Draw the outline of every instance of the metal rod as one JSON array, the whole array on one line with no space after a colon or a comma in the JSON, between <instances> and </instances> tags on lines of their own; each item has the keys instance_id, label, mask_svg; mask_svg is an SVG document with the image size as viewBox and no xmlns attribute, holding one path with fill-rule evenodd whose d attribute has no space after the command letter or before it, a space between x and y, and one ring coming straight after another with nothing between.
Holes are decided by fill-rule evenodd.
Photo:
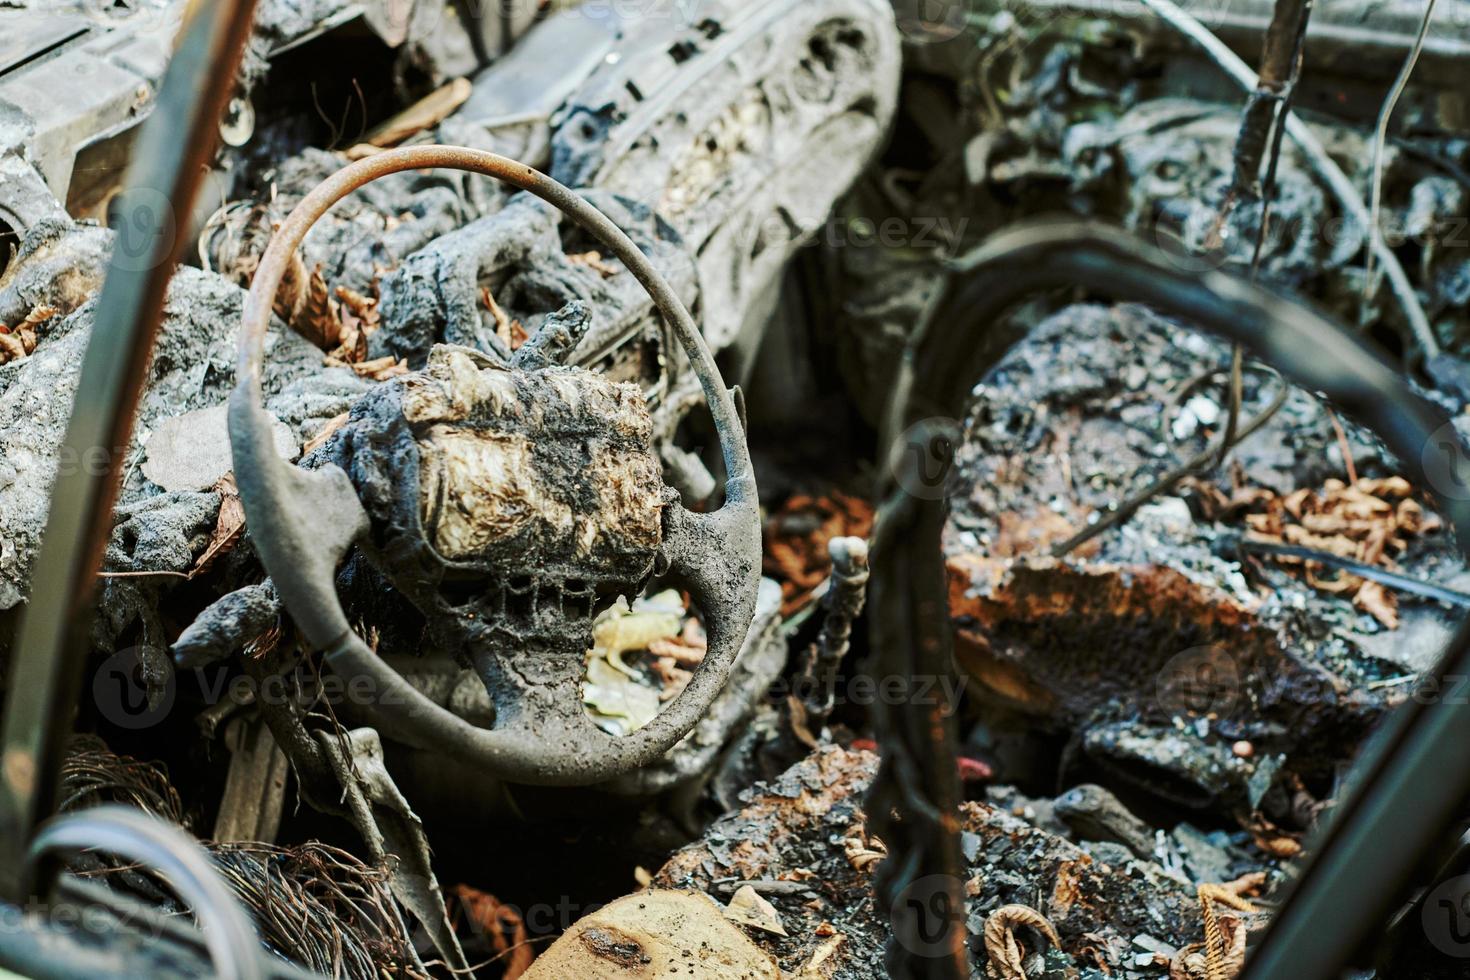
<instances>
[{"instance_id":1,"label":"metal rod","mask_svg":"<svg viewBox=\"0 0 1470 980\"><path fill-rule=\"evenodd\" d=\"M236 72L252 22L255 0L218 0L189 4L175 54L164 77L155 110L143 127L123 199L124 222L116 234L109 270L96 310L63 450L91 460L100 448L105 464L58 474L32 583L30 603L22 617L6 692L0 755L0 897L20 901L30 893L22 859L37 825L54 806L61 758L81 688L96 577L111 529L113 506L172 271L186 245L188 216L218 139L218 125L235 84Z\"/></svg>"},{"instance_id":2,"label":"metal rod","mask_svg":"<svg viewBox=\"0 0 1470 980\"><path fill-rule=\"evenodd\" d=\"M1286 132L1328 186L1346 214L1364 230L1368 248L1374 252L1402 309L1412 336L1425 359L1437 357L1442 351L1412 284L1397 257L1388 246L1380 229L1374 227L1358 189L1331 157L1310 129L1295 115L1287 114L1284 121ZM1141 0L1165 22L1196 43L1243 90L1254 91L1258 77L1243 61L1199 21L1170 0Z\"/></svg>"}]
</instances>

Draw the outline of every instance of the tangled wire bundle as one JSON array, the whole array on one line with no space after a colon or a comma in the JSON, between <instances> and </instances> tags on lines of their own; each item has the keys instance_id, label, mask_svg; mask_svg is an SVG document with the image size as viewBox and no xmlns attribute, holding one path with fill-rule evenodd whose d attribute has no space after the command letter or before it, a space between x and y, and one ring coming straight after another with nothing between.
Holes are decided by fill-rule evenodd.
<instances>
[{"instance_id":1,"label":"tangled wire bundle","mask_svg":"<svg viewBox=\"0 0 1470 980\"><path fill-rule=\"evenodd\" d=\"M78 735L73 740L62 770L61 812L71 812L106 803L119 803L135 807L178 825L187 827L179 795L170 782L166 770L160 765L116 754L96 735Z\"/></svg>"},{"instance_id":2,"label":"tangled wire bundle","mask_svg":"<svg viewBox=\"0 0 1470 980\"><path fill-rule=\"evenodd\" d=\"M389 889L386 870L371 868L349 853L315 841L288 849L260 843L211 843L206 843L224 879L252 914L263 944L276 954L325 976L371 979L387 975L428 979L413 951L408 930Z\"/></svg>"},{"instance_id":3,"label":"tangled wire bundle","mask_svg":"<svg viewBox=\"0 0 1470 980\"><path fill-rule=\"evenodd\" d=\"M388 872L363 863L348 852L314 841L289 849L261 842L204 842L203 846L211 853L221 876L252 916L262 943L276 955L320 974L354 980L371 980L386 975L427 979L387 882ZM162 766L113 753L96 735L77 736L63 768L62 811L74 811L109 802L133 806L178 825L187 826L180 799ZM95 854L70 862L74 873L103 879L122 890L137 893L154 902L172 902L167 886L130 863L116 863Z\"/></svg>"}]
</instances>

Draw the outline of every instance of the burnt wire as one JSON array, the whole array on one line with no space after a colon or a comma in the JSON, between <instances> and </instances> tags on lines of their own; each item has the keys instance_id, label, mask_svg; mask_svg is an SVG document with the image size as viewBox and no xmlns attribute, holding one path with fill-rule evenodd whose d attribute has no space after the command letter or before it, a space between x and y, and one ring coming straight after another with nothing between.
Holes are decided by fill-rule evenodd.
<instances>
[{"instance_id":1,"label":"burnt wire","mask_svg":"<svg viewBox=\"0 0 1470 980\"><path fill-rule=\"evenodd\" d=\"M326 976L372 980L385 974L421 978L409 933L389 886L388 869L370 866L346 851L313 841L291 849L257 842L203 842L220 877L251 914L263 944L275 955ZM97 736L85 735L75 738L62 770L62 811L73 811L109 804L122 804L179 825L185 824L179 796L162 765L113 753ZM148 869L135 861L106 860L95 854L88 867L72 869L84 877L100 879L128 892L141 888L156 900L170 891L166 883L138 877Z\"/></svg>"},{"instance_id":2,"label":"burnt wire","mask_svg":"<svg viewBox=\"0 0 1470 980\"><path fill-rule=\"evenodd\" d=\"M1307 159L1309 164L1328 187L1345 214L1365 229L1366 247L1375 254L1401 307L1418 354L1427 359L1439 356L1441 348L1412 284L1397 257L1387 245L1380 231L1370 223L1370 216L1358 190L1308 127L1294 115L1281 115L1281 126ZM1256 75L1234 52L1195 17L1170 0L1141 0L1166 23L1198 45L1237 86L1249 91L1254 90L1258 80Z\"/></svg>"},{"instance_id":3,"label":"burnt wire","mask_svg":"<svg viewBox=\"0 0 1470 980\"><path fill-rule=\"evenodd\" d=\"M1276 370L1260 365L1252 365L1277 380L1277 390L1266 407L1246 424L1232 432L1229 427L1210 445L1190 459L1168 471L1146 487L1116 505L1092 524L1052 549L1053 557L1061 558L1108 530L1124 522L1150 501L1174 488L1186 478L1199 475L1215 467L1231 448L1253 435L1271 421L1285 404L1291 389ZM1236 369L1243 366L1243 352L1237 344L1233 359L1242 363L1233 365L1231 374L1232 400L1237 383Z\"/></svg>"},{"instance_id":4,"label":"burnt wire","mask_svg":"<svg viewBox=\"0 0 1470 980\"><path fill-rule=\"evenodd\" d=\"M1421 54L1438 0L1427 0L1420 26L1413 45L1379 113L1375 129L1371 167L1369 220L1371 229L1376 229L1380 218L1383 176L1383 157L1389 124ZM1375 252L1370 248L1367 255L1360 317L1362 322L1367 322L1371 302L1376 289Z\"/></svg>"},{"instance_id":5,"label":"burnt wire","mask_svg":"<svg viewBox=\"0 0 1470 980\"><path fill-rule=\"evenodd\" d=\"M321 975L352 980L373 980L388 975L429 980L417 964L409 932L389 888L387 869L371 867L347 852L316 841L290 848L255 842L202 842L218 875L250 915L261 943L271 954ZM102 880L125 891L133 889L133 876L149 869L135 863L103 866L83 873L85 877Z\"/></svg>"},{"instance_id":6,"label":"burnt wire","mask_svg":"<svg viewBox=\"0 0 1470 980\"><path fill-rule=\"evenodd\" d=\"M61 771L60 811L69 812L109 803L121 803L149 813L178 825L185 825L182 803L164 768L158 764L116 754L96 735L77 735L72 741Z\"/></svg>"},{"instance_id":7,"label":"burnt wire","mask_svg":"<svg viewBox=\"0 0 1470 980\"><path fill-rule=\"evenodd\" d=\"M956 275L947 296L917 328L905 349L884 429L885 482L875 536L870 605L876 675L913 676L954 669L941 538L946 512L942 495L908 493L904 487L927 486L917 468L933 453L917 423L931 404L957 416L985 365L995 360L993 323L1032 294L1066 286L1089 288L1190 322L1281 366L1295 384L1321 392L1380 435L1414 480L1431 489L1470 484L1470 452L1451 434L1444 411L1421 397L1363 341L1316 312L1223 273L1181 270L1159 251L1116 229L1080 221L1038 221L1002 234L952 265ZM1378 931L1426 849L1433 847L1470 787L1470 775L1432 762L1470 739L1470 707L1447 698L1430 704L1407 703L1394 718L1336 812L1328 834L1246 969L1253 980L1315 980L1336 975L1358 943ZM867 798L871 824L890 849L876 880L879 909L894 925L887 966L892 977L968 978L962 863L958 854L956 736L948 707L903 703L875 707L875 728L884 760ZM1470 501L1441 493L1441 508L1461 547L1470 549ZM1470 631L1462 631L1432 677L1442 682L1452 670L1470 671Z\"/></svg>"},{"instance_id":8,"label":"burnt wire","mask_svg":"<svg viewBox=\"0 0 1470 980\"><path fill-rule=\"evenodd\" d=\"M1304 61L1305 43L1314 0L1279 0L1265 49L1260 83L1246 104L1235 154L1237 174L1220 212L1219 224L1224 224L1241 194L1254 193L1263 154L1266 158L1266 174L1259 181L1261 210L1248 278L1256 282L1268 233L1283 141ZM1209 449L1173 469L1140 492L1119 503L1101 519L1053 549L1053 557L1063 557L1110 528L1124 522L1149 501L1172 490L1181 480L1224 465L1233 449L1267 424L1283 407L1288 391L1285 385L1265 411L1241 429L1244 394L1244 351L1238 343L1232 346L1229 375L1227 423L1223 434ZM1286 30L1294 32L1288 49L1277 34ZM1191 381L1192 388L1214 376L1211 371Z\"/></svg>"},{"instance_id":9,"label":"burnt wire","mask_svg":"<svg viewBox=\"0 0 1470 980\"><path fill-rule=\"evenodd\" d=\"M262 942L277 955L326 976L371 980L386 974L428 979L418 967L407 929L388 886L388 870L370 867L348 852L314 841L289 849L261 843L212 843L205 844L224 880L253 916Z\"/></svg>"}]
</instances>

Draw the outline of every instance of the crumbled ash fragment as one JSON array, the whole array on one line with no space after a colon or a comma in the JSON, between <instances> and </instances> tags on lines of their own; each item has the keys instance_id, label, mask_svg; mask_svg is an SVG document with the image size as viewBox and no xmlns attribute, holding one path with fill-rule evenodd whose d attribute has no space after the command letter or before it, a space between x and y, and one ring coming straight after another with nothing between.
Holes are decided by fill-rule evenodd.
<instances>
[{"instance_id":1,"label":"crumbled ash fragment","mask_svg":"<svg viewBox=\"0 0 1470 980\"><path fill-rule=\"evenodd\" d=\"M49 496L58 470L100 466L108 453L122 454L124 479L120 500L122 511L159 492L133 463L139 460L142 446L162 421L188 411L222 405L234 384L236 336L244 293L216 275L180 267L172 280L130 447L92 447L75 453L61 449L96 311L95 301L86 302L65 318L57 317L33 355L0 368L0 458L7 468L0 485L0 609L13 607L24 599L49 504ZM292 381L320 372L320 355L301 338L272 329L267 339L265 391L272 396ZM138 540L155 540L163 547L157 568L128 560L121 569L186 571L181 542L203 548L208 536L194 537L192 518L185 538L164 524L152 529L135 524ZM193 498L183 497L159 506L158 514L172 514ZM125 539L119 558L131 551Z\"/></svg>"},{"instance_id":2,"label":"crumbled ash fragment","mask_svg":"<svg viewBox=\"0 0 1470 980\"><path fill-rule=\"evenodd\" d=\"M970 693L1051 730L1071 733L1093 763L1136 787L1183 806L1253 809L1279 774L1294 773L1325 787L1399 695L1375 682L1404 673L1422 643L1437 649L1450 624L1445 609L1401 595L1408 630L1391 659L1377 638L1382 628L1348 601L1317 590L1274 563L1245 560L1223 543L1239 531L1206 517L1205 481L1227 496L1255 486L1282 496L1344 474L1343 445L1362 475L1396 476L1396 464L1371 437L1344 418L1341 441L1324 406L1305 392L1291 388L1281 411L1233 452L1231 468L1168 492L1062 560L1050 556L1051 547L1212 440L1225 424L1223 373L1230 362L1228 348L1136 307L1075 306L1049 318L993 367L976 390L957 461L965 491L956 498L945 538L959 661L978 683ZM1402 558L1404 569L1430 579L1461 568L1444 534L1412 540ZM1244 417L1260 413L1281 382L1253 368L1247 372ZM1215 380L1188 385L1212 371Z\"/></svg>"},{"instance_id":3,"label":"crumbled ash fragment","mask_svg":"<svg viewBox=\"0 0 1470 980\"><path fill-rule=\"evenodd\" d=\"M877 768L877 757L870 753L827 746L770 782L754 786L740 811L716 821L701 840L676 853L654 877L654 887L697 888L724 902L746 882L775 906L789 936L781 937L755 930L747 933L788 971L797 972L814 957L833 933L843 935L830 975L837 980L860 980L883 975L883 949L890 933L876 911L869 852L882 853L864 831L863 798ZM991 804L970 802L962 805L960 819L967 869L968 908L974 969L983 970L982 922L987 914L1007 905L1040 905L1061 936L1063 953L1072 969L1097 969L1098 956L1115 972L1123 966L1134 937L1145 933L1176 949L1202 938L1198 907L1191 888L1151 863L1127 858L1115 864L1102 862L1075 845ZM1167 976L1167 966L1144 969L1140 976ZM868 847L860 852L849 843L865 839Z\"/></svg>"}]
</instances>

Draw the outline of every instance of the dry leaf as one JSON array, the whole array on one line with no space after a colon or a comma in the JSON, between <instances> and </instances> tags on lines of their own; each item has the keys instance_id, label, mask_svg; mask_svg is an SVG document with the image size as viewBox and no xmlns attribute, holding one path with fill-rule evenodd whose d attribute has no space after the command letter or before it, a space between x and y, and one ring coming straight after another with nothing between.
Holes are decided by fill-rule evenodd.
<instances>
[{"instance_id":1,"label":"dry leaf","mask_svg":"<svg viewBox=\"0 0 1470 980\"><path fill-rule=\"evenodd\" d=\"M1224 883L1217 886L1239 897L1245 897L1259 895L1264 889L1267 883L1267 875L1263 870L1246 874L1232 882Z\"/></svg>"},{"instance_id":2,"label":"dry leaf","mask_svg":"<svg viewBox=\"0 0 1470 980\"><path fill-rule=\"evenodd\" d=\"M824 976L822 968L836 953L846 939L845 935L833 932L812 954L803 966L797 976L797 980L807 980Z\"/></svg>"},{"instance_id":3,"label":"dry leaf","mask_svg":"<svg viewBox=\"0 0 1470 980\"><path fill-rule=\"evenodd\" d=\"M1394 557L1407 550L1409 538L1439 530L1443 523L1412 498L1413 488L1402 476L1377 479L1360 479L1350 484L1335 479L1326 481L1320 493L1302 488L1284 497L1261 491L1252 492L1244 522L1258 539L1326 552L1350 560L1391 570L1396 568ZM1273 556L1272 560L1285 567L1300 568L1307 583L1322 592L1351 598L1355 605L1376 618L1385 628L1396 629L1399 623L1396 597L1384 586L1344 572L1324 572L1318 563L1290 556ZM1207 509L1222 513L1218 488L1211 491L1200 485ZM1245 501L1246 490L1236 495Z\"/></svg>"},{"instance_id":4,"label":"dry leaf","mask_svg":"<svg viewBox=\"0 0 1470 980\"><path fill-rule=\"evenodd\" d=\"M378 359L350 364L351 369L360 376L377 381L381 381L408 374L409 370L406 359L397 359L390 355Z\"/></svg>"},{"instance_id":5,"label":"dry leaf","mask_svg":"<svg viewBox=\"0 0 1470 980\"><path fill-rule=\"evenodd\" d=\"M788 935L774 906L757 892L751 885L744 885L734 893L724 913L726 918L733 922L784 937Z\"/></svg>"},{"instance_id":6,"label":"dry leaf","mask_svg":"<svg viewBox=\"0 0 1470 980\"><path fill-rule=\"evenodd\" d=\"M514 320L501 308L488 287L481 287L481 300L492 316L496 325L496 335L509 350L514 351L519 349L530 336L519 320Z\"/></svg>"},{"instance_id":7,"label":"dry leaf","mask_svg":"<svg viewBox=\"0 0 1470 980\"><path fill-rule=\"evenodd\" d=\"M205 550L187 574L191 579L207 571L214 561L234 548L243 532L245 524L245 512L232 472L221 478L212 488L222 496L215 527Z\"/></svg>"},{"instance_id":8,"label":"dry leaf","mask_svg":"<svg viewBox=\"0 0 1470 980\"><path fill-rule=\"evenodd\" d=\"M828 544L833 537L867 537L872 532L873 510L867 502L840 492L833 492L830 496L817 497L801 494L794 495L766 521L763 567L767 574L781 583L783 596L782 615L788 618L811 601L814 590L823 584L832 570Z\"/></svg>"},{"instance_id":9,"label":"dry leaf","mask_svg":"<svg viewBox=\"0 0 1470 980\"><path fill-rule=\"evenodd\" d=\"M1353 599L1354 605L1370 614L1388 630L1398 629L1399 621L1396 597L1387 591L1383 585L1376 582L1368 581L1363 583Z\"/></svg>"},{"instance_id":10,"label":"dry leaf","mask_svg":"<svg viewBox=\"0 0 1470 980\"><path fill-rule=\"evenodd\" d=\"M530 968L535 956L523 919L515 908L501 902L492 895L462 884L452 889L467 917L479 932L490 937L497 962L502 965L504 980L516 980Z\"/></svg>"},{"instance_id":11,"label":"dry leaf","mask_svg":"<svg viewBox=\"0 0 1470 980\"><path fill-rule=\"evenodd\" d=\"M34 307L24 320L13 329L0 323L0 364L23 360L33 353L38 343L38 326L58 313L54 307L42 304Z\"/></svg>"},{"instance_id":12,"label":"dry leaf","mask_svg":"<svg viewBox=\"0 0 1470 980\"><path fill-rule=\"evenodd\" d=\"M1198 889L1198 896L1204 921L1206 970L1207 980L1232 980L1243 968L1245 956L1245 924L1236 918L1218 916L1215 906L1219 904L1243 913L1253 914L1259 911L1232 888L1216 884L1201 884Z\"/></svg>"},{"instance_id":13,"label":"dry leaf","mask_svg":"<svg viewBox=\"0 0 1470 980\"><path fill-rule=\"evenodd\" d=\"M610 278L618 275L620 269L604 260L600 251L590 251L585 253L569 254L568 259L572 264L586 267L598 273L604 278Z\"/></svg>"},{"instance_id":14,"label":"dry leaf","mask_svg":"<svg viewBox=\"0 0 1470 980\"><path fill-rule=\"evenodd\" d=\"M28 354L20 337L9 332L8 328L0 333L0 364L26 359Z\"/></svg>"},{"instance_id":15,"label":"dry leaf","mask_svg":"<svg viewBox=\"0 0 1470 980\"><path fill-rule=\"evenodd\" d=\"M310 276L298 250L292 254L273 302L273 313L289 325L293 325L301 308L305 304L307 286Z\"/></svg>"},{"instance_id":16,"label":"dry leaf","mask_svg":"<svg viewBox=\"0 0 1470 980\"><path fill-rule=\"evenodd\" d=\"M845 855L850 865L859 872L865 872L888 856L886 846L879 838L868 836L864 827L860 823L843 841Z\"/></svg>"},{"instance_id":17,"label":"dry leaf","mask_svg":"<svg viewBox=\"0 0 1470 980\"><path fill-rule=\"evenodd\" d=\"M310 273L303 304L290 325L299 333L323 350L330 350L339 345L341 328L336 306L322 272L320 263Z\"/></svg>"},{"instance_id":18,"label":"dry leaf","mask_svg":"<svg viewBox=\"0 0 1470 980\"><path fill-rule=\"evenodd\" d=\"M380 321L380 315L378 309L379 300L374 297L368 297L346 286L338 286L335 291L338 298L346 309L350 311L362 321L364 328L370 332L378 327Z\"/></svg>"},{"instance_id":19,"label":"dry leaf","mask_svg":"<svg viewBox=\"0 0 1470 980\"><path fill-rule=\"evenodd\" d=\"M1016 929L1028 926L1042 935L1055 947L1060 947L1061 941L1052 923L1035 909L1019 905L1008 905L993 911L986 919L983 930L983 937L988 959L986 966L987 975L994 980L1028 980L1024 967L1025 952L1016 936Z\"/></svg>"},{"instance_id":20,"label":"dry leaf","mask_svg":"<svg viewBox=\"0 0 1470 980\"><path fill-rule=\"evenodd\" d=\"M682 637L655 640L646 645L650 654L658 658L667 658L682 667L697 667L704 661L707 651L705 646L696 646L686 643Z\"/></svg>"}]
</instances>

